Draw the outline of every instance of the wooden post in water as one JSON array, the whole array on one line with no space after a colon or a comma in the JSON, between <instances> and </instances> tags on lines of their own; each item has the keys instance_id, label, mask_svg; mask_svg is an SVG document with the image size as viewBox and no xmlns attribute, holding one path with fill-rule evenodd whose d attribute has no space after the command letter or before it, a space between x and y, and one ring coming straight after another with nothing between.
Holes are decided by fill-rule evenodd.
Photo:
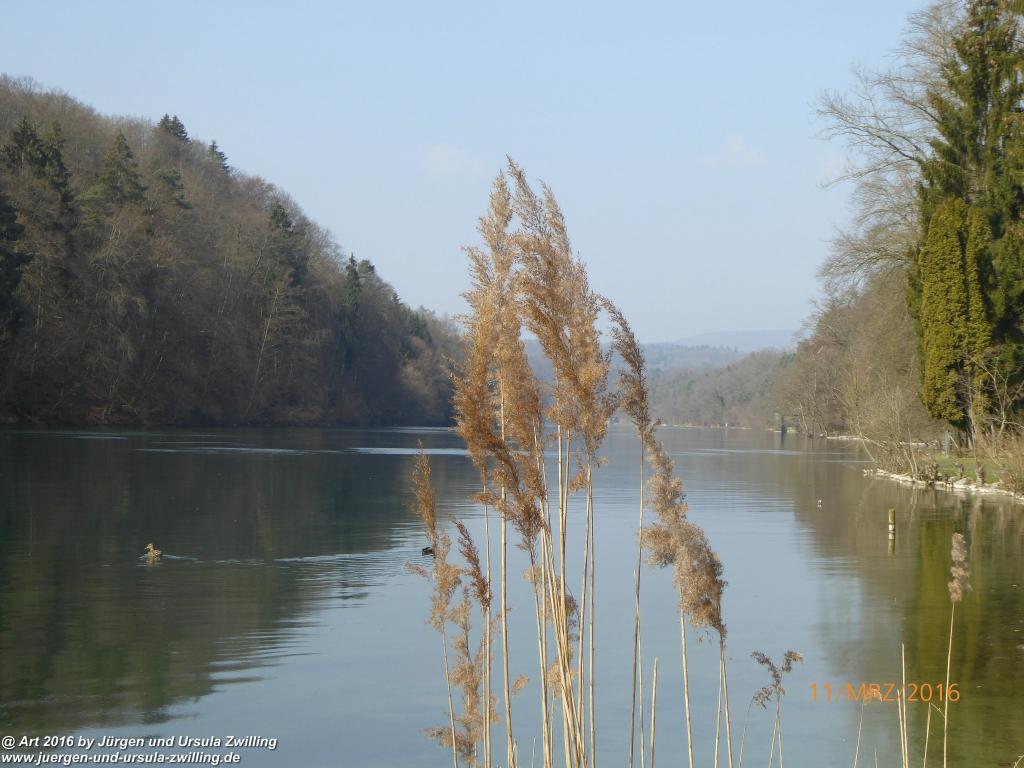
<instances>
[{"instance_id":1,"label":"wooden post in water","mask_svg":"<svg viewBox=\"0 0 1024 768\"><path fill-rule=\"evenodd\" d=\"M895 549L896 529L895 515L896 511L895 508L888 508L888 532L889 554L894 554Z\"/></svg>"}]
</instances>

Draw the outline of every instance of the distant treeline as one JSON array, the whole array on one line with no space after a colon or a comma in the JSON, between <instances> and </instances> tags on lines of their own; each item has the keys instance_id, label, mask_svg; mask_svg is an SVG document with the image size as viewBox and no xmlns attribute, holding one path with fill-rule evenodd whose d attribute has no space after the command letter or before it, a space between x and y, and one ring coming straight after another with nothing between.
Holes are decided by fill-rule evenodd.
<instances>
[{"instance_id":1,"label":"distant treeline","mask_svg":"<svg viewBox=\"0 0 1024 768\"><path fill-rule=\"evenodd\" d=\"M748 355L723 367L676 369L653 371L650 377L651 411L665 422L672 424L719 426L769 427L775 423L779 400L776 394L778 381L793 355L776 350L763 350Z\"/></svg>"},{"instance_id":2,"label":"distant treeline","mask_svg":"<svg viewBox=\"0 0 1024 768\"><path fill-rule=\"evenodd\" d=\"M104 117L65 94L45 91L31 82L0 76L0 419L30 423L295 424L446 423L450 417L450 393L444 358L457 350L449 325L425 311L407 308L369 262L346 255L327 232L308 219L289 197L266 181L234 170L220 147L194 139L179 118L165 115L156 125L143 120Z\"/></svg>"}]
</instances>

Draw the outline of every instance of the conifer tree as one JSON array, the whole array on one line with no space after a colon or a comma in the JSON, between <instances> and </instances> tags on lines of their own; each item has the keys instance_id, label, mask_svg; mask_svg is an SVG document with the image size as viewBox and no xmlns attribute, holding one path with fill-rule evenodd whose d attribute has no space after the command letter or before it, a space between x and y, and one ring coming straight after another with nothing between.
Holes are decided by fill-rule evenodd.
<instances>
[{"instance_id":1,"label":"conifer tree","mask_svg":"<svg viewBox=\"0 0 1024 768\"><path fill-rule=\"evenodd\" d=\"M177 139L183 142L189 142L190 140L186 129L182 121L175 115L171 116L165 113L158 124L158 128Z\"/></svg>"},{"instance_id":2,"label":"conifer tree","mask_svg":"<svg viewBox=\"0 0 1024 768\"><path fill-rule=\"evenodd\" d=\"M985 405L980 398L978 363L991 343L991 327L988 320L979 277L979 265L986 260L991 234L982 214L959 199L951 198L937 208L930 223L928 235L921 252L921 286L920 321L923 377L923 401L931 415L964 428L974 428Z\"/></svg>"},{"instance_id":3,"label":"conifer tree","mask_svg":"<svg viewBox=\"0 0 1024 768\"><path fill-rule=\"evenodd\" d=\"M0 351L2 351L17 328L21 317L21 306L16 294L16 290L21 278L22 269L31 259L30 255L18 249L15 244L22 234L23 228L17 220L17 212L0 193Z\"/></svg>"},{"instance_id":4,"label":"conifer tree","mask_svg":"<svg viewBox=\"0 0 1024 768\"><path fill-rule=\"evenodd\" d=\"M296 287L302 284L307 269L308 257L303 246L302 236L295 226L283 205L278 201L274 201L270 215L270 228L271 250L278 262L285 267L289 274L290 286Z\"/></svg>"},{"instance_id":5,"label":"conifer tree","mask_svg":"<svg viewBox=\"0 0 1024 768\"><path fill-rule=\"evenodd\" d=\"M955 55L943 71L947 92L931 91L928 101L940 137L932 142L933 156L922 165L922 182L919 192L923 245L930 240L930 228L935 221L948 225L948 216L934 216L951 198L963 201L985 221L991 242L979 252L978 282L992 315L992 343L1001 348L1004 364L1013 369L1024 356L1024 232L1020 218L1024 209L1024 133L1020 120L1024 94L1024 80L1018 74L1024 64L1024 54L1020 42L1020 15L1007 0L970 0L963 30L954 42ZM922 251L911 267L908 284L908 306L919 324L924 323L925 259ZM922 349L930 343L922 324L920 328Z\"/></svg>"},{"instance_id":6,"label":"conifer tree","mask_svg":"<svg viewBox=\"0 0 1024 768\"><path fill-rule=\"evenodd\" d=\"M214 141L209 145L208 153L210 157L219 167L224 173L228 174L231 172L231 168L227 161L227 156L219 147L216 141Z\"/></svg>"},{"instance_id":7,"label":"conifer tree","mask_svg":"<svg viewBox=\"0 0 1024 768\"><path fill-rule=\"evenodd\" d=\"M40 175L45 172L47 156L43 142L39 136L35 126L28 118L23 116L11 133L9 141L3 146L3 161L9 171L17 171L27 166Z\"/></svg>"},{"instance_id":8,"label":"conifer tree","mask_svg":"<svg viewBox=\"0 0 1024 768\"><path fill-rule=\"evenodd\" d=\"M159 169L155 174L156 179L159 183L159 192L164 201L173 206L183 209L191 209L191 205L186 199L184 193L184 187L181 175L176 169L170 168Z\"/></svg>"},{"instance_id":9,"label":"conifer tree","mask_svg":"<svg viewBox=\"0 0 1024 768\"><path fill-rule=\"evenodd\" d=\"M145 199L145 187L142 182L138 163L123 134L119 132L107 153L99 175L95 183L89 187L82 199L83 205L86 209L88 223L94 226L115 209L142 203Z\"/></svg>"},{"instance_id":10,"label":"conifer tree","mask_svg":"<svg viewBox=\"0 0 1024 768\"><path fill-rule=\"evenodd\" d=\"M73 200L74 195L70 183L71 173L66 166L63 157L63 148L66 142L59 122L53 121L43 138L43 148L46 159L46 172L51 186L60 196L61 202L65 209L69 208Z\"/></svg>"},{"instance_id":11,"label":"conifer tree","mask_svg":"<svg viewBox=\"0 0 1024 768\"><path fill-rule=\"evenodd\" d=\"M0 151L4 165L9 172L16 173L26 169L32 172L37 178L45 180L52 189L59 195L61 206L66 210L74 197L70 184L71 174L64 163L62 151L65 141L59 123L53 122L44 137L40 137L35 126L27 117L23 117L12 132L9 140Z\"/></svg>"}]
</instances>

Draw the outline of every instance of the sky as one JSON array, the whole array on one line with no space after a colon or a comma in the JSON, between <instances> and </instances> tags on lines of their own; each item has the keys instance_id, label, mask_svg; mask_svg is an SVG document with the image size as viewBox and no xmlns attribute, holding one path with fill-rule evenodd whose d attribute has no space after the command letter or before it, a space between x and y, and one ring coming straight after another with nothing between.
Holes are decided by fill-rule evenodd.
<instances>
[{"instance_id":1,"label":"sky","mask_svg":"<svg viewBox=\"0 0 1024 768\"><path fill-rule=\"evenodd\" d=\"M177 114L195 138L217 141L234 167L276 183L355 257L370 259L406 302L445 314L461 312L468 278L462 247L480 241L475 229L494 178L510 155L535 179L550 183L564 211L574 248L588 266L592 287L620 305L642 341L669 341L711 331L799 328L820 292L815 275L837 227L849 220L848 187L824 185L844 166L845 147L822 139L814 105L823 91L849 89L853 64L884 68L919 0L865 0L859 3L669 2L353 2L51 2L36 0L6 6L0 71L67 92L103 113L158 119L165 113Z\"/></svg>"}]
</instances>

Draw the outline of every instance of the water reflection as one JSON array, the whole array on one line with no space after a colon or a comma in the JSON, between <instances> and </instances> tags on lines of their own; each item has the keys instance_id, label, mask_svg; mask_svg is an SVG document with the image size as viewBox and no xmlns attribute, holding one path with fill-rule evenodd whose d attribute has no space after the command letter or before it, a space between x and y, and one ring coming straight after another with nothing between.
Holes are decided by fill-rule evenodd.
<instances>
[{"instance_id":1,"label":"water reflection","mask_svg":"<svg viewBox=\"0 0 1024 768\"><path fill-rule=\"evenodd\" d=\"M410 523L406 509L407 465L350 453L343 462L336 459L350 442L379 443L381 434L308 433L157 434L4 433L0 442L0 729L30 733L65 732L89 725L165 721L172 703L199 699L225 686L254 681L289 657L302 631L316 624L318 606L335 600L362 602L404 564ZM152 566L139 556L149 540L164 550L164 559Z\"/></svg>"},{"instance_id":2,"label":"water reflection","mask_svg":"<svg viewBox=\"0 0 1024 768\"><path fill-rule=\"evenodd\" d=\"M437 641L424 624L427 587L404 572L405 561L421 558L422 535L408 509L411 454L421 439L430 451L442 517L464 516L478 536L483 522L467 500L478 481L457 438L443 430L251 430L206 432L166 431L108 433L0 432L0 731L7 733L213 734L226 730L282 737L276 755L246 755L246 765L323 763L342 739L352 764L444 765L445 757L417 733L444 714ZM958 609L952 665L964 697L952 712L951 764L996 765L1024 751L1024 513L1003 501L965 499L866 477L855 445L750 432L666 429L661 433L685 480L692 517L705 528L724 562L735 733L739 736L750 695L767 681L748 653L759 648L777 659L790 647L807 657L789 680L785 709L786 757L795 765L851 765L860 712L857 704L814 704L809 685L899 680L901 643L905 644L908 681L943 679L949 618L949 540L954 529L969 533L972 591ZM610 463L597 474L599 591L600 745L603 755L625 755L628 690L632 580L636 519L637 443L628 429L614 427L604 447ZM644 614L647 661L659 655L659 754L681 754L678 635L674 595L668 574L645 570ZM717 671L715 650L707 644L692 650L698 755L710 758ZM894 707L873 704L866 709L861 757L891 764L898 740ZM771 735L771 716L753 709L747 734L748 757L764 755ZM535 683L516 701L525 754L536 717ZM513 660L533 677L532 629L512 639ZM517 620L529 617L528 589L516 579L509 590ZM911 708L912 753L919 754L926 709ZM165 560L151 567L139 556L149 540L165 551ZM897 509L896 549L889 551L886 512ZM524 567L514 551L511 573Z\"/></svg>"}]
</instances>

